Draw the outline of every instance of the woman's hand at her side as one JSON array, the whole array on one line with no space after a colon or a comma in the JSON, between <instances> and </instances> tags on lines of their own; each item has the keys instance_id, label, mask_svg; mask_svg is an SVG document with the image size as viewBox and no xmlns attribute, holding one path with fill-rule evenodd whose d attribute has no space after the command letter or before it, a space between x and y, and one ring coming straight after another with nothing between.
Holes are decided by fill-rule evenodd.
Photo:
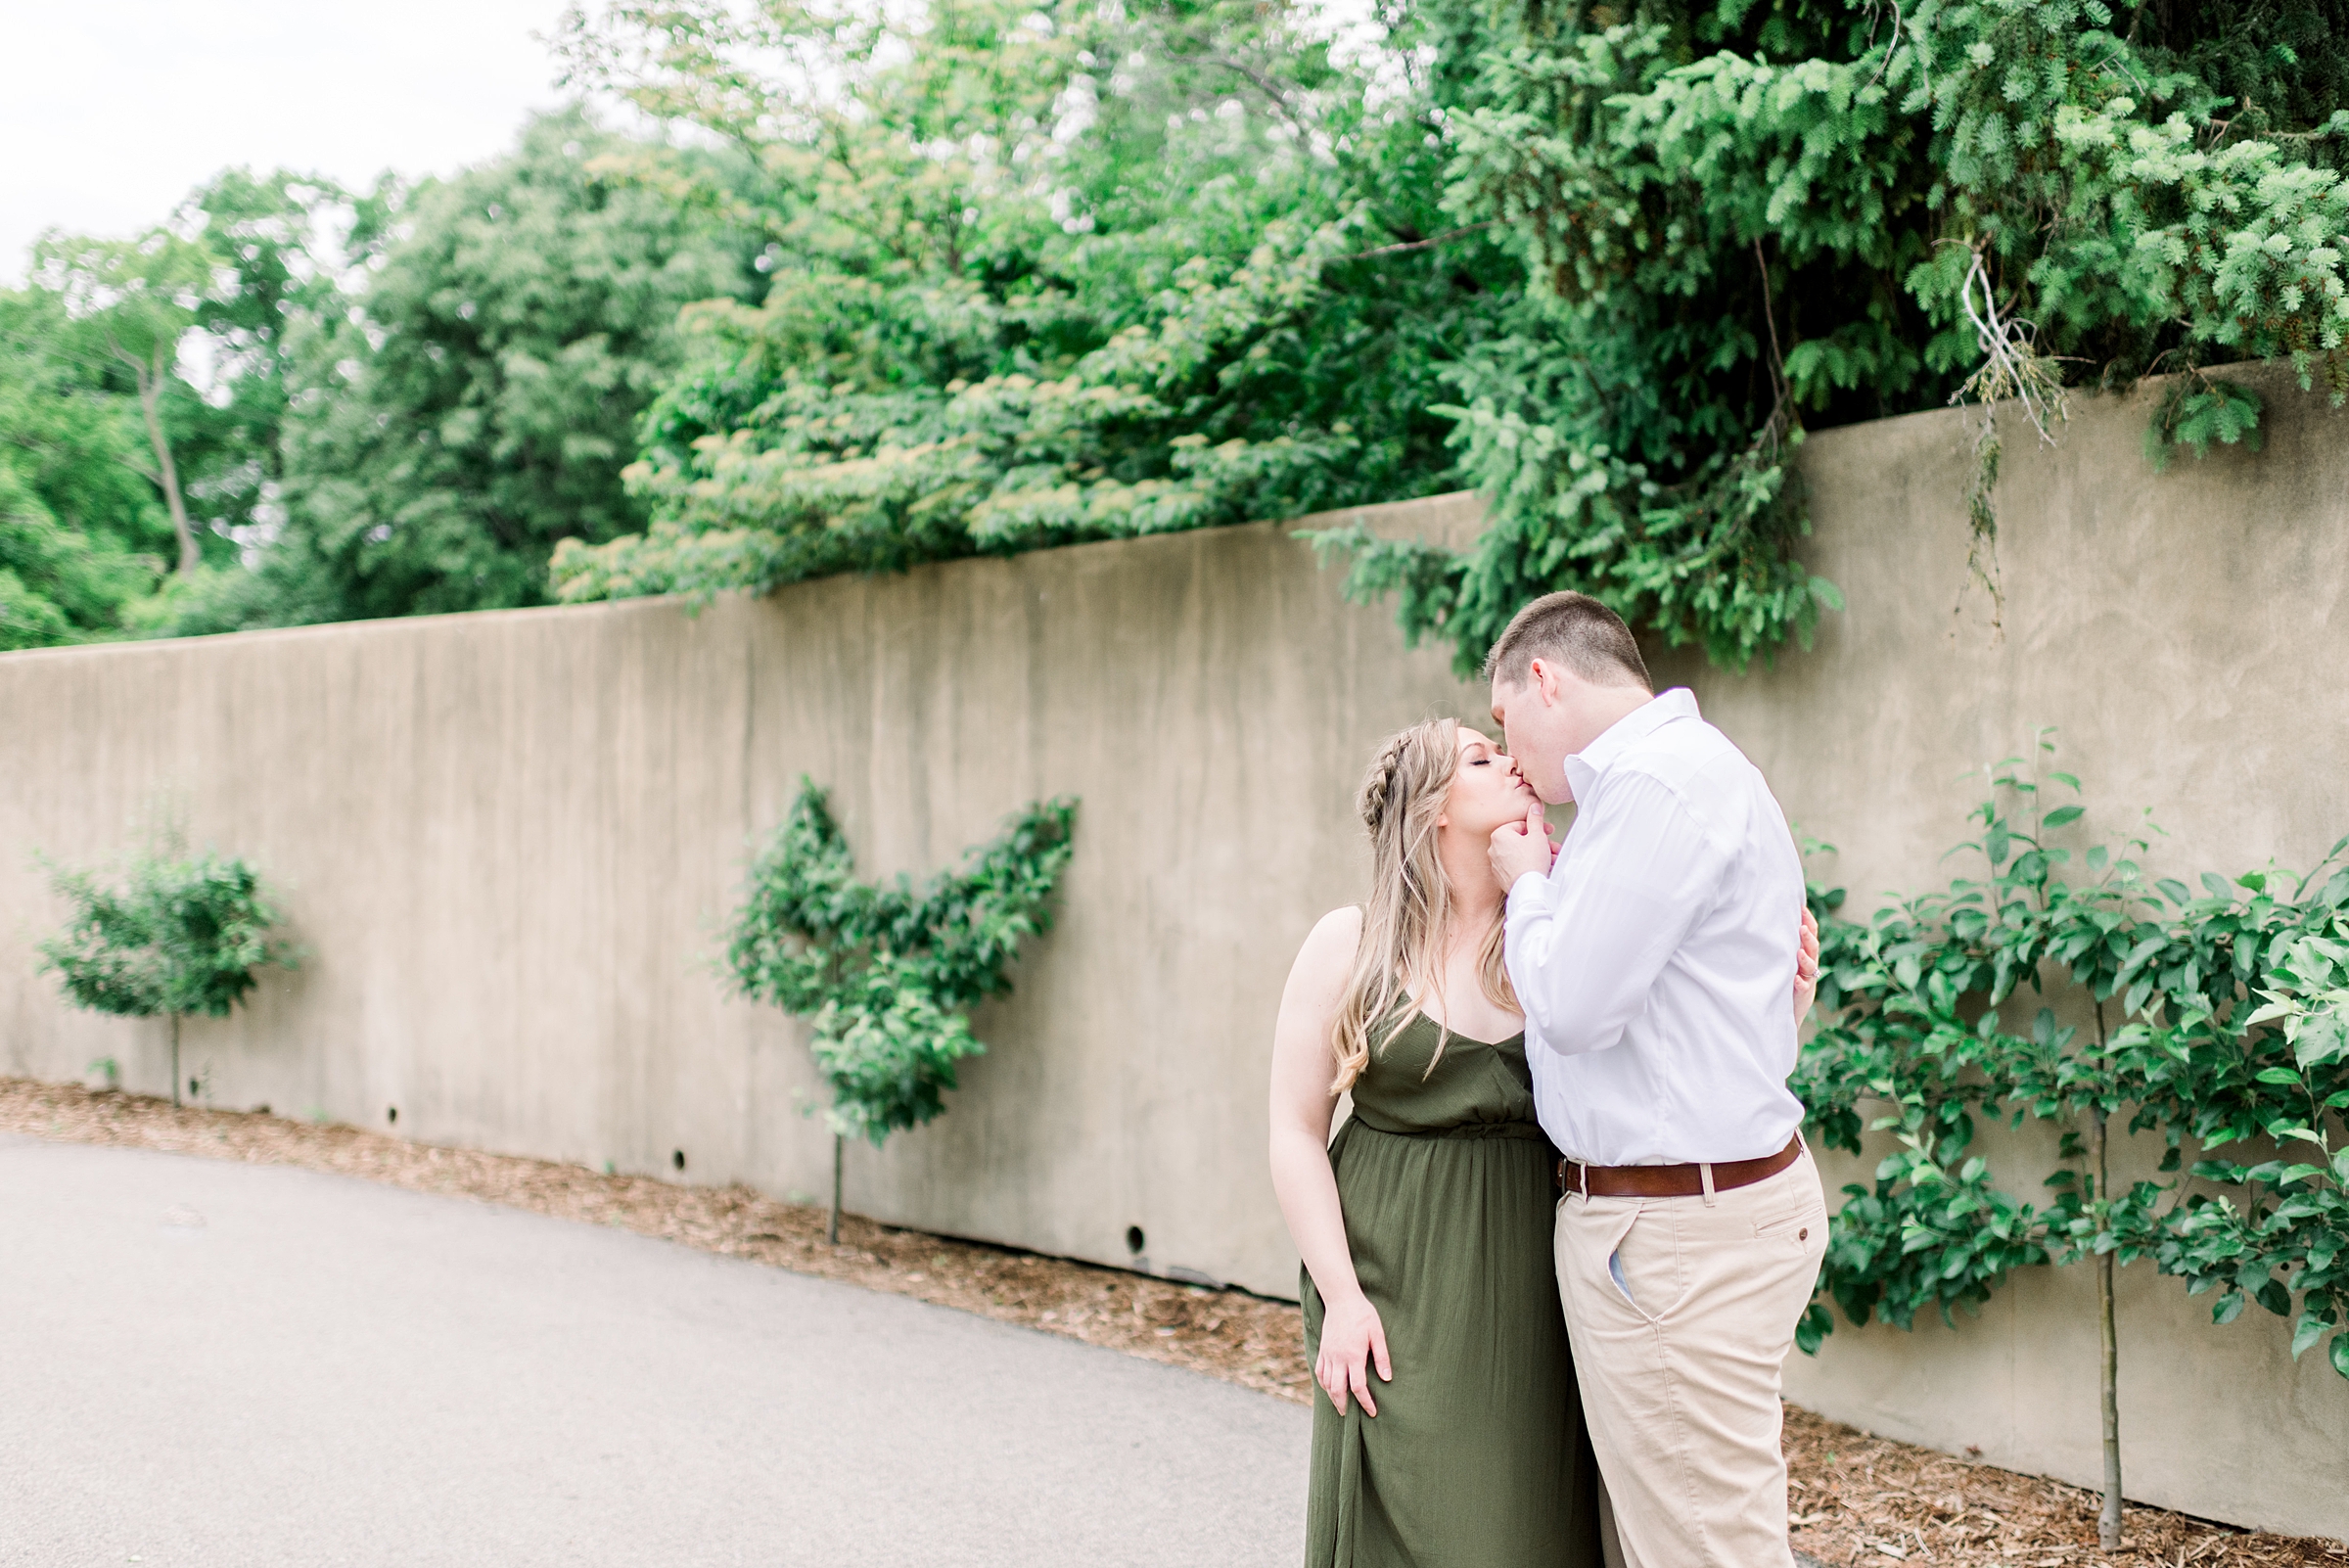
<instances>
[{"instance_id":1,"label":"woman's hand at her side","mask_svg":"<svg viewBox=\"0 0 2349 1568\"><path fill-rule=\"evenodd\" d=\"M1326 1303L1319 1352L1315 1365L1315 1379L1341 1414L1347 1410L1349 1392L1359 1400L1367 1416L1376 1417L1377 1407L1370 1389L1369 1368L1374 1362L1379 1380L1392 1381L1392 1369L1382 1322L1374 1306L1359 1291L1346 1301Z\"/></svg>"}]
</instances>

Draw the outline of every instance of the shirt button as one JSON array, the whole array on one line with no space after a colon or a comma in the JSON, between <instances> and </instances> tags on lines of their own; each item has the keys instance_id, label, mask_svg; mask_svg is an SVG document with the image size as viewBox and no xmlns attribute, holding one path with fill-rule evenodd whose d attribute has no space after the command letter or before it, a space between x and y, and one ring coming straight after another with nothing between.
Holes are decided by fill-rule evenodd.
<instances>
[{"instance_id":1,"label":"shirt button","mask_svg":"<svg viewBox=\"0 0 2349 1568\"><path fill-rule=\"evenodd\" d=\"M1798 1240L1807 1241L1808 1235L1808 1227L1803 1227L1798 1234Z\"/></svg>"}]
</instances>

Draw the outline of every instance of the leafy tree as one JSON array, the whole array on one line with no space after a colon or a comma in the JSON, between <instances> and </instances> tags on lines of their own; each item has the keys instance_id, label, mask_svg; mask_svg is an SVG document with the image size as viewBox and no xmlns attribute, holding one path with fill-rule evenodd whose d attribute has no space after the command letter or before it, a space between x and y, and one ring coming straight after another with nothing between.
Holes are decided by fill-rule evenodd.
<instances>
[{"instance_id":1,"label":"leafy tree","mask_svg":"<svg viewBox=\"0 0 2349 1568\"><path fill-rule=\"evenodd\" d=\"M142 471L149 450L136 403L109 390L103 370L95 375L73 350L74 330L57 295L37 287L0 292L0 652L119 634L124 608L150 591L175 542L169 521Z\"/></svg>"},{"instance_id":2,"label":"leafy tree","mask_svg":"<svg viewBox=\"0 0 2349 1568\"><path fill-rule=\"evenodd\" d=\"M179 603L210 591L243 543L265 541L275 522L287 346L304 324L343 313L338 268L347 254L363 256L389 207L385 194L357 199L315 177L228 170L192 194L167 224L131 243L49 235L38 249L30 286L0 297L0 466L6 467L0 568L16 574L0 646L27 646L134 632L169 623ZM158 597L155 555L180 566Z\"/></svg>"},{"instance_id":3,"label":"leafy tree","mask_svg":"<svg viewBox=\"0 0 2349 1568\"><path fill-rule=\"evenodd\" d=\"M1074 799L1032 805L955 871L939 873L918 886L905 876L886 887L856 881L852 852L827 808L824 793L805 778L791 813L752 868L748 898L733 919L725 963L739 992L813 1020L812 1051L834 1096L828 1119L836 1136L830 1239L839 1240L842 1146L852 1133L880 1146L891 1131L922 1126L944 1111L944 1094L956 1086L956 1062L986 1048L971 1031L967 1013L982 998L1010 990L1007 970L1024 937L1050 929L1052 894L1074 851Z\"/></svg>"},{"instance_id":4,"label":"leafy tree","mask_svg":"<svg viewBox=\"0 0 2349 1568\"><path fill-rule=\"evenodd\" d=\"M1439 239L1442 150L1415 84L1400 78L1386 100L1292 9L1225 3L1159 5L1122 13L1084 5L955 0L902 16L767 1L748 13L711 2L573 13L564 44L579 79L627 92L648 113L723 136L756 160L765 179L747 210L768 234L773 282L762 304L699 312L697 360L650 410L637 488L655 510L652 530L597 548L567 544L554 565L566 598L772 585L817 574L1276 516L1432 491L1452 484L1440 371L1462 347L1495 330L1491 295L1513 288L1515 266L1474 235Z\"/></svg>"},{"instance_id":5,"label":"leafy tree","mask_svg":"<svg viewBox=\"0 0 2349 1568\"><path fill-rule=\"evenodd\" d=\"M282 511L282 440L291 394L299 383L299 344L349 310L346 288L357 287L384 251L402 202L402 187L388 173L367 193L350 192L322 177L281 169L262 175L232 167L192 192L175 214L174 227L193 236L212 259L213 285L197 308L195 323L208 366L207 388L181 412L186 443L203 475L191 485L214 533L261 544L271 537Z\"/></svg>"},{"instance_id":6,"label":"leafy tree","mask_svg":"<svg viewBox=\"0 0 2349 1568\"><path fill-rule=\"evenodd\" d=\"M161 493L177 541L177 570L183 577L196 574L203 554L185 503L171 438L161 413L165 393L177 383L180 346L212 284L210 258L203 249L162 227L127 242L50 234L35 245L34 273L63 300L71 337L80 341L86 355L102 354L129 372L143 420L152 465L144 471Z\"/></svg>"},{"instance_id":7,"label":"leafy tree","mask_svg":"<svg viewBox=\"0 0 2349 1568\"><path fill-rule=\"evenodd\" d=\"M161 845L135 854L117 882L89 871L55 870L54 889L73 909L65 931L39 944L43 970L57 974L68 998L78 1006L122 1017L169 1017L172 1101L181 1104L180 1025L186 1015L225 1017L255 984L261 965L297 966L292 950L269 937L280 918L252 865L207 852L194 856L168 836Z\"/></svg>"},{"instance_id":8,"label":"leafy tree","mask_svg":"<svg viewBox=\"0 0 2349 1568\"><path fill-rule=\"evenodd\" d=\"M574 111L534 119L515 154L412 193L396 208L381 188L358 226L365 262L356 299L300 300L305 284L266 246L253 241L255 290L234 302L250 318L296 295L295 328L275 342L223 305L220 326L249 333L265 360L255 393L265 412L268 376L285 386L281 457L285 524L249 577L224 582L179 614L176 631L522 605L542 600L547 553L564 536L602 538L643 525L640 507L623 493L618 475L633 455L635 419L679 359L674 320L681 303L742 292L756 249L701 202L677 200L672 180L714 159L647 150L623 171L611 161L632 147ZM214 190L211 214L251 228L281 211L266 192Z\"/></svg>"}]
</instances>

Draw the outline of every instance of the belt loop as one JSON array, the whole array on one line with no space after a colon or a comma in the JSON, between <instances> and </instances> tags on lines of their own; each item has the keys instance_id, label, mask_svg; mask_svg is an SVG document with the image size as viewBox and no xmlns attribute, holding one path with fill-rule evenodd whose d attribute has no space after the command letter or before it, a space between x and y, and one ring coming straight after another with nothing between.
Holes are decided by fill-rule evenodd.
<instances>
[{"instance_id":1,"label":"belt loop","mask_svg":"<svg viewBox=\"0 0 2349 1568\"><path fill-rule=\"evenodd\" d=\"M1699 1167L1705 1204L1710 1207L1716 1204L1716 1195L1713 1164L1708 1163L1700 1163Z\"/></svg>"},{"instance_id":2,"label":"belt loop","mask_svg":"<svg viewBox=\"0 0 2349 1568\"><path fill-rule=\"evenodd\" d=\"M1576 1167L1580 1182L1580 1189L1582 1197L1588 1202L1589 1195L1588 1180L1589 1168L1587 1162L1577 1162Z\"/></svg>"}]
</instances>

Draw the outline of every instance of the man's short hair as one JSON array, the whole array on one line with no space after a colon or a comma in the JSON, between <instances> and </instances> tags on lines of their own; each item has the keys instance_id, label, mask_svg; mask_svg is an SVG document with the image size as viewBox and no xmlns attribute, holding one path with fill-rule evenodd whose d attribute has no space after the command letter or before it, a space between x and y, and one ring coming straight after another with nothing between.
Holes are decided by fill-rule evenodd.
<instances>
[{"instance_id":1,"label":"man's short hair","mask_svg":"<svg viewBox=\"0 0 2349 1568\"><path fill-rule=\"evenodd\" d=\"M1543 596L1521 608L1493 646L1483 668L1487 682L1501 678L1514 687L1530 680L1530 665L1536 657L1564 667L1582 679L1600 686L1635 685L1652 692L1652 683L1637 644L1623 619L1599 601L1580 592L1562 591Z\"/></svg>"}]
</instances>

